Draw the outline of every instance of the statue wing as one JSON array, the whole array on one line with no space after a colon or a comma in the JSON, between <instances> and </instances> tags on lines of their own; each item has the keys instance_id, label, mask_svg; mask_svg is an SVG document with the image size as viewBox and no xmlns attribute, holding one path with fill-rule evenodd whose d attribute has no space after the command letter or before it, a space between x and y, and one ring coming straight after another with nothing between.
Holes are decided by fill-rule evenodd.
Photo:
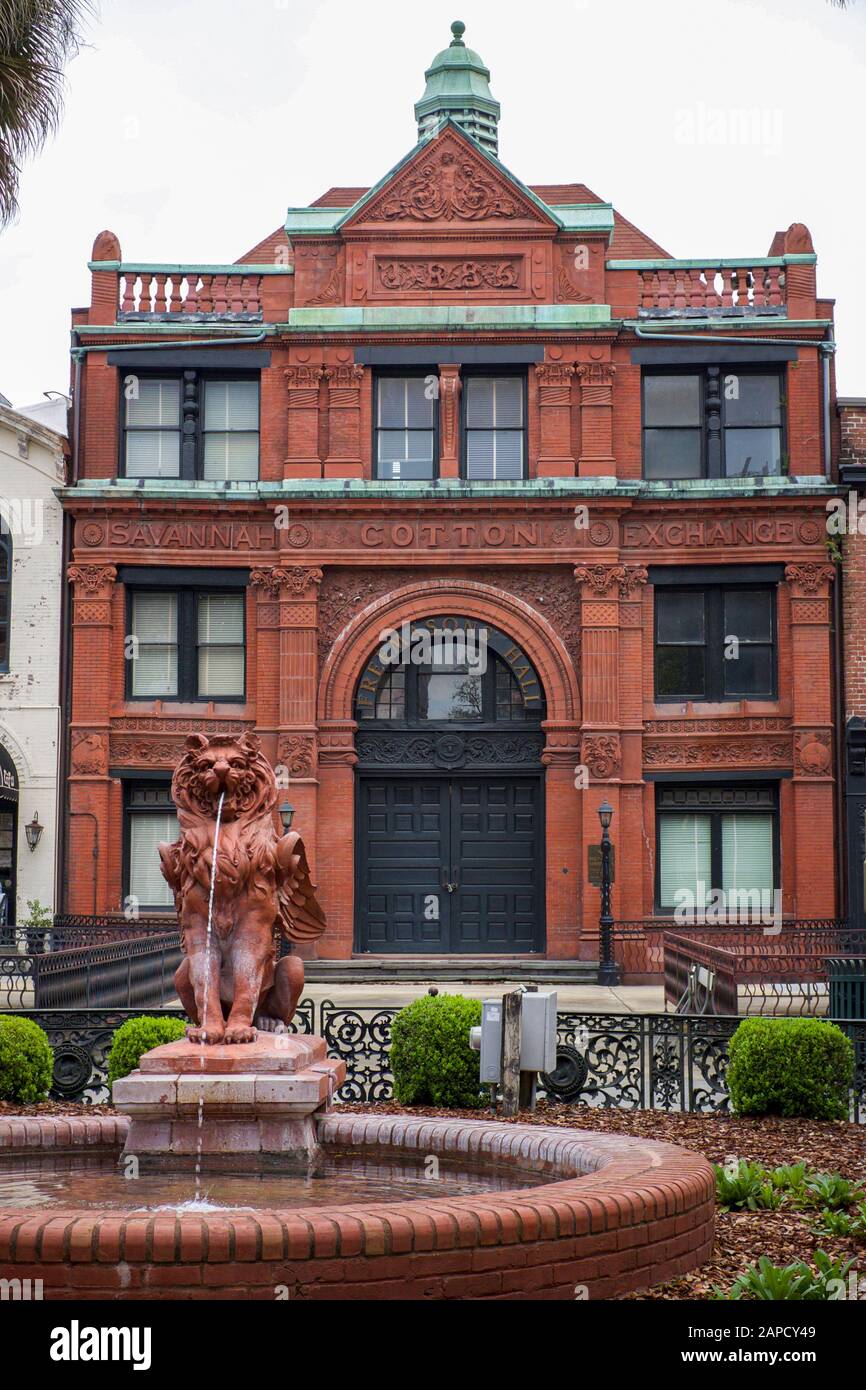
<instances>
[{"instance_id":1,"label":"statue wing","mask_svg":"<svg viewBox=\"0 0 866 1390\"><path fill-rule=\"evenodd\" d=\"M277 846L278 882L278 919L281 931L292 941L301 942L316 940L324 933L326 926L325 915L316 898L316 888L311 880L309 866L303 842L299 834L289 833L280 839Z\"/></svg>"}]
</instances>

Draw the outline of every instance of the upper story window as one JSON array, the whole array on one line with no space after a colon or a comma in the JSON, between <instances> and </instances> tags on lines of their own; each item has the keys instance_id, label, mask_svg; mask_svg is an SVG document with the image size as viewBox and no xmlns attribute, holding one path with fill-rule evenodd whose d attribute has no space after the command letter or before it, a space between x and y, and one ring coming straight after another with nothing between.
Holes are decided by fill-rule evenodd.
<instances>
[{"instance_id":1,"label":"upper story window","mask_svg":"<svg viewBox=\"0 0 866 1390\"><path fill-rule=\"evenodd\" d=\"M783 472L784 444L784 400L782 376L776 371L745 371L714 366L697 370L646 370L643 379L643 434L644 474L647 479L667 480L775 476Z\"/></svg>"},{"instance_id":2,"label":"upper story window","mask_svg":"<svg viewBox=\"0 0 866 1390\"><path fill-rule=\"evenodd\" d=\"M13 555L11 536L5 528L0 533L0 671L9 672L11 613L12 571Z\"/></svg>"},{"instance_id":3,"label":"upper story window","mask_svg":"<svg viewBox=\"0 0 866 1390\"><path fill-rule=\"evenodd\" d=\"M776 699L776 641L775 590L770 586L738 586L728 588L713 586L655 589L655 701L685 700L717 702L746 698Z\"/></svg>"},{"instance_id":4,"label":"upper story window","mask_svg":"<svg viewBox=\"0 0 866 1390\"><path fill-rule=\"evenodd\" d=\"M245 628L243 591L208 592L190 589L177 590L129 590L129 631L133 639L126 694L133 699L167 699L188 702L217 700L243 703L245 696Z\"/></svg>"},{"instance_id":5,"label":"upper story window","mask_svg":"<svg viewBox=\"0 0 866 1390\"><path fill-rule=\"evenodd\" d=\"M398 480L430 480L436 476L438 468L438 392L430 386L439 380L434 370L431 374L399 376L380 375L377 380L376 425L376 476L381 479Z\"/></svg>"},{"instance_id":6,"label":"upper story window","mask_svg":"<svg viewBox=\"0 0 866 1390\"><path fill-rule=\"evenodd\" d=\"M437 368L433 367L425 371L400 375L381 371L377 376L374 414L375 426L375 469L377 478L392 480L431 480L439 476L440 436L440 416ZM524 373L492 374L479 371L464 374L462 384L461 475L471 480L492 481L523 479L526 473L526 379Z\"/></svg>"},{"instance_id":7,"label":"upper story window","mask_svg":"<svg viewBox=\"0 0 866 1390\"><path fill-rule=\"evenodd\" d=\"M513 480L525 477L526 436L525 431L526 403L526 384L524 375L493 376L492 375L466 375L463 388L464 450L464 473L469 480Z\"/></svg>"},{"instance_id":8,"label":"upper story window","mask_svg":"<svg viewBox=\"0 0 866 1390\"><path fill-rule=\"evenodd\" d=\"M124 379L123 473L126 477L148 479L199 479L216 482L257 480L259 472L259 382L253 378L210 378L193 371L177 376L148 377L131 374ZM184 432L184 412L189 428Z\"/></svg>"}]
</instances>

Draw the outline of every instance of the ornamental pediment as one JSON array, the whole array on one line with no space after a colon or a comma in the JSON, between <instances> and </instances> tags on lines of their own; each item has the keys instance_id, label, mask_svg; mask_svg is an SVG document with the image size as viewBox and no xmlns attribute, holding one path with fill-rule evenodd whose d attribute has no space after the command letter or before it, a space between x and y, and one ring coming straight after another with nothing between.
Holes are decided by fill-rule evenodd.
<instances>
[{"instance_id":1,"label":"ornamental pediment","mask_svg":"<svg viewBox=\"0 0 866 1390\"><path fill-rule=\"evenodd\" d=\"M548 230L552 235L558 228L556 222L519 182L509 176L451 125L432 141L420 147L384 186L377 188L340 230L345 234L374 231L378 234L429 231L449 231L464 235L478 226L490 230Z\"/></svg>"}]
</instances>

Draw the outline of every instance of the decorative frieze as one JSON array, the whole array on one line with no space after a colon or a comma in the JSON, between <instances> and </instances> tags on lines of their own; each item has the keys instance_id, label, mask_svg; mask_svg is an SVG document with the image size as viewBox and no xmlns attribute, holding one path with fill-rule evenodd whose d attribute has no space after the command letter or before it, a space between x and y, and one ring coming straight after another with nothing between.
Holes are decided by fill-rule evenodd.
<instances>
[{"instance_id":1,"label":"decorative frieze","mask_svg":"<svg viewBox=\"0 0 866 1390\"><path fill-rule=\"evenodd\" d=\"M374 271L377 290L396 293L428 292L432 291L470 293L486 290L511 291L523 289L523 257L514 257L506 259L496 256L467 259L460 257L421 258L407 260L376 258Z\"/></svg>"},{"instance_id":2,"label":"decorative frieze","mask_svg":"<svg viewBox=\"0 0 866 1390\"><path fill-rule=\"evenodd\" d=\"M791 745L788 739L763 739L741 738L724 740L679 740L668 742L645 739L643 749L643 763L646 768L748 768L766 766L791 766Z\"/></svg>"}]
</instances>

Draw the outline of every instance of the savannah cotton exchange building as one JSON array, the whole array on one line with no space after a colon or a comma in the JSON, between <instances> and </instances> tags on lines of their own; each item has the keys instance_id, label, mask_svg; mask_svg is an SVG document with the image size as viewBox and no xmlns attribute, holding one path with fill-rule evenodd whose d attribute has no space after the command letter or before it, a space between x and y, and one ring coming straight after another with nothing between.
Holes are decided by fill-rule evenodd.
<instances>
[{"instance_id":1,"label":"savannah cotton exchange building","mask_svg":"<svg viewBox=\"0 0 866 1390\"><path fill-rule=\"evenodd\" d=\"M66 872L69 912L171 911L154 846L175 833L169 777L190 732L257 733L272 763L283 770L330 925L319 954L487 954L597 959L599 892L588 880L587 849L599 839L598 804L611 802L617 858L613 911L619 920L671 916L679 890L780 890L786 918L829 918L838 912L833 564L827 555L826 506L831 479L832 303L816 297L816 257L804 225L776 234L764 258L678 261L584 185L526 186L497 160L498 111L483 64L454 25L454 39L428 70L416 147L372 189L333 188L236 262L219 266L128 264L111 232L93 246L91 305L72 314L76 393L74 479L62 496L71 524L71 679ZM383 633L424 627L487 632L485 672L382 664Z\"/></svg>"}]
</instances>

